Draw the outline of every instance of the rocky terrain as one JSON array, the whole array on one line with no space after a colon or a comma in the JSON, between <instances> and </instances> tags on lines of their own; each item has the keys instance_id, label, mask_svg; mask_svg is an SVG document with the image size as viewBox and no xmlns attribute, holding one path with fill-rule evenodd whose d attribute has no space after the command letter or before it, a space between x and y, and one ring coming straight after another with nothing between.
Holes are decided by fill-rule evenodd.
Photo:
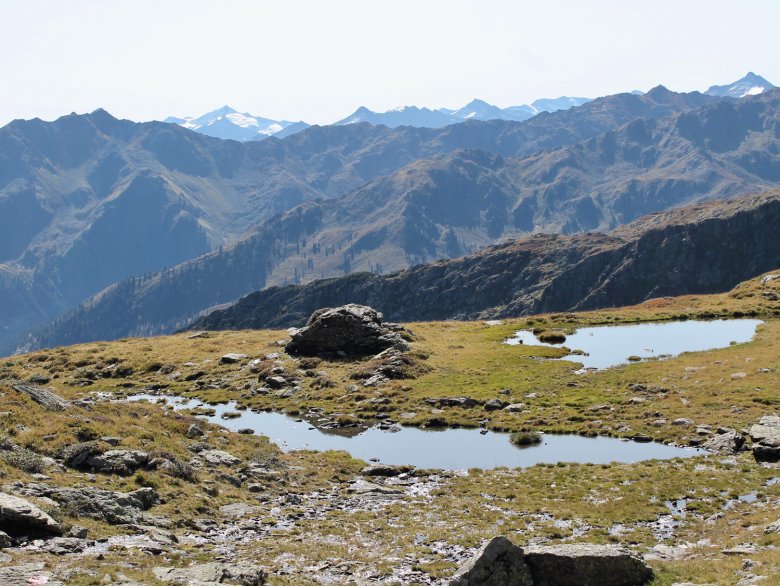
<instances>
[{"instance_id":1,"label":"rocky terrain","mask_svg":"<svg viewBox=\"0 0 780 586\"><path fill-rule=\"evenodd\" d=\"M521 584L741 584L777 585L780 503L778 420L780 280L776 271L739 285L727 294L654 299L637 306L596 312L546 314L506 321L407 323L401 331L368 308L348 307L315 313L302 331L209 332L58 348L0 360L0 581L10 584L399 584L505 584L509 576ZM427 470L356 460L344 452L284 451L250 428L231 432L203 419L211 407L231 400L223 419L273 408L317 426L354 433L378 423L389 435L397 425L457 425L491 430L593 433L708 447L712 455L605 465L563 463L509 469ZM565 349L502 343L518 328L567 333L586 324L754 315L764 320L753 341L664 360L650 360L582 375L575 364L556 359ZM394 346L375 354L351 351L349 343L383 339ZM164 406L165 397L197 397L205 403L189 411ZM338 339L345 357L319 344ZM126 401L137 392L152 396L152 401ZM313 344L302 354L300 340Z\"/></svg>"}]
</instances>

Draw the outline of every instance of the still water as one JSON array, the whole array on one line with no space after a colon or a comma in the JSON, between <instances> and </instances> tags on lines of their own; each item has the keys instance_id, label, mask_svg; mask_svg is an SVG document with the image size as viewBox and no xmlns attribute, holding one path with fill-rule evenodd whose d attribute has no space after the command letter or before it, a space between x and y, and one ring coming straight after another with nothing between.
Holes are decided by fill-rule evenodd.
<instances>
[{"instance_id":1,"label":"still water","mask_svg":"<svg viewBox=\"0 0 780 586\"><path fill-rule=\"evenodd\" d=\"M561 344L551 344L540 342L530 330L522 330L505 342L511 345L519 344L564 347L571 350L581 350L588 355L567 355L561 359L581 363L585 369L603 369L627 363L630 356L642 359L674 357L684 352L702 351L728 347L732 342L741 343L751 340L762 321L754 319L732 319L726 320L649 323L630 325L588 327L578 329Z\"/></svg>"},{"instance_id":2,"label":"still water","mask_svg":"<svg viewBox=\"0 0 780 586\"><path fill-rule=\"evenodd\" d=\"M614 462L628 463L653 459L667 459L707 454L705 451L653 443L643 443L604 437L589 438L576 435L544 435L542 444L521 448L516 447L509 442L509 434L494 432L480 433L479 429L454 429L426 430L410 427L399 427L392 431L372 427L350 437L315 427L312 423L279 413L242 411L240 417L232 419L222 419L221 414L235 411L235 404L205 405L198 400L146 395L135 395L128 400L162 401L179 409L209 407L217 412L206 419L234 431L247 428L268 437L285 451L296 450L341 450L349 452L352 456L366 461L373 460L386 464L411 465L419 468L452 469L511 467L526 467L541 463L571 462L600 464Z\"/></svg>"}]
</instances>

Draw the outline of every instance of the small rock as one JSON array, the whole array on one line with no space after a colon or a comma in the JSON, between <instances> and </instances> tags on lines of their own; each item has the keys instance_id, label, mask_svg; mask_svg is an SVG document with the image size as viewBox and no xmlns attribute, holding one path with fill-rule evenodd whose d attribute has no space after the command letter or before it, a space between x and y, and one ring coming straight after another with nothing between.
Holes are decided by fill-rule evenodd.
<instances>
[{"instance_id":1,"label":"small rock","mask_svg":"<svg viewBox=\"0 0 780 586\"><path fill-rule=\"evenodd\" d=\"M498 399L494 398L489 400L485 402L484 407L485 410L491 411L503 409L508 406L508 402Z\"/></svg>"},{"instance_id":2,"label":"small rock","mask_svg":"<svg viewBox=\"0 0 780 586\"><path fill-rule=\"evenodd\" d=\"M229 353L221 356L220 361L223 364L232 364L237 363L247 358L247 354L233 353Z\"/></svg>"},{"instance_id":3,"label":"small rock","mask_svg":"<svg viewBox=\"0 0 780 586\"><path fill-rule=\"evenodd\" d=\"M190 439L195 439L193 438L201 437L205 435L205 431L197 424L193 423L189 427L186 433L186 437Z\"/></svg>"},{"instance_id":4,"label":"small rock","mask_svg":"<svg viewBox=\"0 0 780 586\"><path fill-rule=\"evenodd\" d=\"M240 464L240 459L225 451L209 449L200 452L199 456L208 463L214 465L234 466Z\"/></svg>"}]
</instances>

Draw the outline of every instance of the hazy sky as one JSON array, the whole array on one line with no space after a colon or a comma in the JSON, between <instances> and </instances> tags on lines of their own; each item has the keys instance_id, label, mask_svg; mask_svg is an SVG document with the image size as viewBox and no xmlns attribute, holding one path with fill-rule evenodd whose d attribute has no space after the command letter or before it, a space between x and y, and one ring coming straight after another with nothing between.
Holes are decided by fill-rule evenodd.
<instances>
[{"instance_id":1,"label":"hazy sky","mask_svg":"<svg viewBox=\"0 0 780 586\"><path fill-rule=\"evenodd\" d=\"M200 114L225 104L257 115L326 124L346 116L361 104L377 111L408 104L455 108L477 96L503 107L561 95L596 96L663 84L676 91L705 90L710 84L734 81L751 69L780 85L780 52L778 48L779 0L533 0L448 0L307 0L0 0L0 125L16 118L53 118L71 112L89 112L101 106L117 116L138 120Z\"/></svg>"}]
</instances>

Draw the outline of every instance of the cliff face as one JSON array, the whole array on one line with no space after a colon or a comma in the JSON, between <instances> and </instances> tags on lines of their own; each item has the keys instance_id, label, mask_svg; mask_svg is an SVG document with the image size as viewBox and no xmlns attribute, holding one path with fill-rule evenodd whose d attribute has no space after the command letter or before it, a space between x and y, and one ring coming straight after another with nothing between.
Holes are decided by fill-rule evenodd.
<instances>
[{"instance_id":1,"label":"cliff face","mask_svg":"<svg viewBox=\"0 0 780 586\"><path fill-rule=\"evenodd\" d=\"M609 233L572 236L535 236L496 246L467 257L419 266L390 275L356 274L341 278L318 281L305 286L276 287L249 295L228 308L217 310L193 323L190 329L232 329L298 326L317 308L353 302L371 305L384 313L387 319L401 321L504 317L543 312L590 309L634 304L658 296L724 291L747 279L780 266L780 191L776 190L763 195L698 205L651 216Z\"/></svg>"}]
</instances>

